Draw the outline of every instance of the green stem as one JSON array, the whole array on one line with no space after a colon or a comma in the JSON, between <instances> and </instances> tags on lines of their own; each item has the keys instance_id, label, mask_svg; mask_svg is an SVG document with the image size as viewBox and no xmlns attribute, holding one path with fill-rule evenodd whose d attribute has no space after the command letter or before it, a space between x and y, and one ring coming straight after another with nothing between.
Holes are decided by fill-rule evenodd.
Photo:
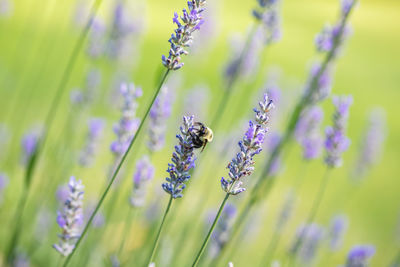
<instances>
[{"instance_id":1,"label":"green stem","mask_svg":"<svg viewBox=\"0 0 400 267\"><path fill-rule=\"evenodd\" d=\"M74 248L70 255L66 259L63 266L66 267L69 263L73 255L74 255L82 240L86 234L94 218L103 202L115 180L122 166L125 161L128 154L140 133L140 132L143 127L144 123L157 96L169 73L168 69L163 76L157 89L150 104L147 109L143 117L138 128L127 149L121 158L121 159L110 180L99 201L85 226L85 227Z\"/></svg>"},{"instance_id":2,"label":"green stem","mask_svg":"<svg viewBox=\"0 0 400 267\"><path fill-rule=\"evenodd\" d=\"M207 245L213 231L219 219L225 205L230 195L231 194L227 193L221 204L217 214L211 226L205 239L202 244L202 245L192 265L192 267L198 266L197 265Z\"/></svg>"},{"instance_id":3,"label":"green stem","mask_svg":"<svg viewBox=\"0 0 400 267\"><path fill-rule=\"evenodd\" d=\"M15 226L14 229L7 251L5 255L7 256L7 261L11 266L15 256L15 249L18 243L19 238L21 231L22 221L23 223L22 217L26 206L28 194L29 191L27 186L24 186L24 188L21 196L19 200L16 212L13 221L12 221Z\"/></svg>"},{"instance_id":4,"label":"green stem","mask_svg":"<svg viewBox=\"0 0 400 267\"><path fill-rule=\"evenodd\" d=\"M400 267L400 250L396 255L393 261L390 266L393 267Z\"/></svg>"},{"instance_id":5,"label":"green stem","mask_svg":"<svg viewBox=\"0 0 400 267\"><path fill-rule=\"evenodd\" d=\"M295 261L295 259L300 248L304 240L304 237L307 236L308 231L308 227L307 226L313 222L316 216L318 211L328 184L331 168L329 167L328 166L324 176L321 181L317 194L312 204L312 206L308 216L306 222L305 226L303 230L300 234L299 237L293 247L293 250L290 251L292 260L288 266L292 266Z\"/></svg>"},{"instance_id":6,"label":"green stem","mask_svg":"<svg viewBox=\"0 0 400 267\"><path fill-rule=\"evenodd\" d=\"M153 246L152 249L149 259L146 266L148 266L152 263L154 259L155 253L159 244L159 242L162 230L167 216L169 212L170 208L172 204L173 199L172 195L171 195L166 209L160 226Z\"/></svg>"}]
</instances>

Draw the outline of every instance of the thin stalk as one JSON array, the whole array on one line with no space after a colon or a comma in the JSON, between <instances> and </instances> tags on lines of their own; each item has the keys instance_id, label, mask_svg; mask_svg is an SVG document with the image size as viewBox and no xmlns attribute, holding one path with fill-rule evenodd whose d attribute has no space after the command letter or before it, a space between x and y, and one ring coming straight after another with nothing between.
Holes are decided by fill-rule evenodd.
<instances>
[{"instance_id":1,"label":"thin stalk","mask_svg":"<svg viewBox=\"0 0 400 267\"><path fill-rule=\"evenodd\" d=\"M393 258L393 262L388 266L393 267L399 267L400 265L400 250L396 255L394 259Z\"/></svg>"},{"instance_id":2,"label":"thin stalk","mask_svg":"<svg viewBox=\"0 0 400 267\"><path fill-rule=\"evenodd\" d=\"M306 222L305 226L303 230L300 234L299 237L294 245L294 249L290 251L292 260L290 261L289 266L292 266L295 261L298 251L300 248L304 240L304 237L307 236L308 229L307 226L308 225L313 222L315 218L327 187L331 171L331 167L327 167L327 169L324 176L321 181L317 194L312 204L312 206L308 216Z\"/></svg>"},{"instance_id":3,"label":"thin stalk","mask_svg":"<svg viewBox=\"0 0 400 267\"><path fill-rule=\"evenodd\" d=\"M309 104L310 99L315 90L318 88L318 82L321 76L326 70L334 58L340 43L339 42L343 34L346 23L351 12L350 12L342 19L338 34L333 41L333 48L326 56L323 61L319 70L310 82L309 89L305 95L298 102L290 116L289 122L286 127L281 141L272 152L263 170L257 180L250 193L249 193L251 200L248 201L250 206L246 206L246 209L242 210L239 215L239 218L247 216L252 206L258 202L260 196L267 197L270 190L273 187L275 179L271 179L268 174L272 164L289 144L300 116L303 111ZM268 192L266 193L260 190L264 188L265 183L267 183ZM235 223L232 229L239 229ZM242 215L241 213L246 213L246 215Z\"/></svg>"},{"instance_id":4,"label":"thin stalk","mask_svg":"<svg viewBox=\"0 0 400 267\"><path fill-rule=\"evenodd\" d=\"M162 219L162 221L161 223L154 243L152 249L149 259L146 266L148 266L152 263L154 259L155 253L159 244L159 242L163 227L167 216L169 212L170 208L172 204L173 199L172 195L171 195L166 209Z\"/></svg>"},{"instance_id":5,"label":"thin stalk","mask_svg":"<svg viewBox=\"0 0 400 267\"><path fill-rule=\"evenodd\" d=\"M201 247L192 265L192 267L198 266L197 265L207 245L213 231L219 219L223 209L230 195L231 194L227 193L221 204L217 214L212 224L204 241L203 242Z\"/></svg>"},{"instance_id":6,"label":"thin stalk","mask_svg":"<svg viewBox=\"0 0 400 267\"><path fill-rule=\"evenodd\" d=\"M67 267L72 257L79 246L79 245L86 234L94 218L108 193L116 178L122 166L125 161L128 154L140 133L140 132L143 127L144 123L157 96L169 73L168 69L163 76L157 89L150 104L147 109L134 136L131 141L127 149L121 158L121 159L110 180L99 201L85 226L85 227L74 248L70 255L66 259L63 266Z\"/></svg>"},{"instance_id":7,"label":"thin stalk","mask_svg":"<svg viewBox=\"0 0 400 267\"><path fill-rule=\"evenodd\" d=\"M82 31L73 50L66 67L64 71L55 95L51 103L50 108L46 116L44 126L48 128L44 132L42 138L38 141L37 148L36 159L31 168L31 174L33 178L38 159L42 152L47 140L48 134L49 133L56 114L60 103L61 98L66 87L70 77L80 51L88 34L93 21L102 2L102 0L96 0L93 4L91 10L90 15L85 27Z\"/></svg>"},{"instance_id":8,"label":"thin stalk","mask_svg":"<svg viewBox=\"0 0 400 267\"><path fill-rule=\"evenodd\" d=\"M23 223L22 217L26 206L28 194L29 193L28 186L25 185L21 196L18 203L16 212L13 221L12 221L15 226L14 229L12 236L5 255L7 256L7 262L11 265L14 259L15 253L15 249L18 243L21 231L22 221Z\"/></svg>"}]
</instances>

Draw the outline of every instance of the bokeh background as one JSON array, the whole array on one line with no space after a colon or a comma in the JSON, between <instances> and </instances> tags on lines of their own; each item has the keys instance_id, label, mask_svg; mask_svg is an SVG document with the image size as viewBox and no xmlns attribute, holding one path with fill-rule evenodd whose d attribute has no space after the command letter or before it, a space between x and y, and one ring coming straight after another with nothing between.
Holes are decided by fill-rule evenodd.
<instances>
[{"instance_id":1,"label":"bokeh background","mask_svg":"<svg viewBox=\"0 0 400 267\"><path fill-rule=\"evenodd\" d=\"M400 249L400 167L398 163L400 156L400 122L398 117L400 93L400 2L395 0L363 0L351 16L352 34L336 64L333 85L333 94L352 94L355 100L350 113L348 133L352 141L351 148L344 156L344 166L334 171L316 222L327 226L333 214L344 213L349 217L350 224L342 249L328 257L321 251L318 266L336 266L344 263L347 251L353 244L370 243L376 246L377 252L371 262L373 266L387 266ZM168 39L174 27L171 20L173 12L182 10L186 1L139 0L127 1L137 32L130 41L135 51L120 64L116 64L104 58L89 61L84 45L62 98L44 155L35 176L34 187L24 219L24 231L21 247L30 248L34 239L35 218L43 204L50 212L50 234L36 245L33 267L56 261L57 255L50 245L57 241L55 186L46 188L45 183L52 181L55 185L65 183L71 174L83 180L86 187L86 200L96 200L106 179L107 170L112 158L108 145L113 138L112 123L118 119L119 109L112 97L116 87L113 75L121 70L124 79L142 87L144 94L139 103L138 118L143 113L153 93L158 76L162 68L161 55L167 53L169 48ZM3 193L0 211L0 243L5 243L12 225L11 219L23 184L20 141L23 134L43 121L82 26L80 22L92 1L16 0L8 7L0 0L2 11L0 18L0 120L9 130L0 152L0 170L9 176L9 184ZM298 1L286 0L281 4L282 26L282 39L268 48L260 56L260 65L249 75L242 78L235 88L214 140L201 160L200 170L180 201L179 212L172 215L166 238L171 244L163 244L160 255L168 255L169 250L182 249L180 265L190 262L204 233L197 231L189 232L180 245L174 243L185 225L206 221L208 209L216 209L224 195L219 184L220 177L226 174L225 167L234 153L220 154L229 135L239 136L266 82L273 78L281 89L284 100L282 106L277 105L271 131L280 130L306 82L309 68L318 57L314 47L314 37L326 23L335 23L339 6L336 0L308 0ZM251 10L256 5L255 1L210 0L208 5L210 22L196 38L192 53L184 59L185 67L172 74L169 81L174 97L173 113L168 123L167 142L163 150L151 157L157 169L149 200L160 199L160 203L167 202L167 195L159 190L175 139L177 129L190 97L189 91L196 87L204 88L204 101L194 101L202 110L200 117L205 124L210 121L218 102L224 95L224 68L231 56L233 43L243 40L252 22ZM284 156L285 161L271 196L258 207L238 244L240 252L231 259L237 266L251 266L260 260L268 243L274 224L287 192L299 177L305 179L299 191L294 214L279 246L276 258L283 257L290 245L297 227L306 216L324 171L323 159L314 161L304 168L299 147L294 143ZM361 186L356 188L349 182L370 111L376 107L384 108L386 117L386 139L379 163L371 169ZM91 116L106 118L107 124L95 165L87 169L78 167L73 157L84 142L87 118ZM84 86L87 73L91 67L100 68L102 76L94 105L77 111L70 103L70 92ZM103 251L108 251L119 244L110 237L121 235L124 214L128 208L126 199L120 197L116 215L107 224L103 240ZM144 242L146 231L151 231L144 222L134 224L133 240L127 248L133 250ZM105 0L98 15L105 24L109 23L113 12L114 0ZM136 155L128 158L124 183L124 196L128 194ZM329 99L322 104L325 111L324 125L329 124L333 107ZM146 153L145 143L147 131L143 131L134 153ZM257 158L256 169L260 169L265 161L265 155ZM197 201L202 201L203 205L201 212L192 209ZM75 136L73 143L65 143L64 138L70 135ZM239 206L243 197L238 197L233 202ZM77 14L77 7L83 7L81 15ZM90 251L90 246L83 245L84 251ZM247 181L251 187L251 176Z\"/></svg>"}]
</instances>

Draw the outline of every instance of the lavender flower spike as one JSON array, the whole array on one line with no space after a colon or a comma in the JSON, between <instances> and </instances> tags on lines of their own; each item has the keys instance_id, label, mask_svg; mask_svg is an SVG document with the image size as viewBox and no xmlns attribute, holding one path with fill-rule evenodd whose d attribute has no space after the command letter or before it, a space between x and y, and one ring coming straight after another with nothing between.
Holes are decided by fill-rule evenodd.
<instances>
[{"instance_id":1,"label":"lavender flower spike","mask_svg":"<svg viewBox=\"0 0 400 267\"><path fill-rule=\"evenodd\" d=\"M148 157L145 156L137 162L136 167L136 171L133 177L133 190L132 195L130 199L130 202L133 207L141 207L145 204L146 190L147 185L149 181L153 178L154 174L154 168L151 163Z\"/></svg>"},{"instance_id":2,"label":"lavender flower spike","mask_svg":"<svg viewBox=\"0 0 400 267\"><path fill-rule=\"evenodd\" d=\"M299 252L300 259L305 263L309 263L313 261L316 255L319 248L320 244L323 239L324 235L324 229L320 226L314 223L306 225L303 225L298 228L297 233L296 239L291 249L291 253L299 249L295 246L301 245ZM298 238L302 240L301 242L298 242Z\"/></svg>"},{"instance_id":3,"label":"lavender flower spike","mask_svg":"<svg viewBox=\"0 0 400 267\"><path fill-rule=\"evenodd\" d=\"M101 119L97 118L93 118L89 120L88 126L89 130L86 139L86 143L80 155L79 162L81 166L88 166L92 164L93 163L97 148L99 139L101 137L102 131L104 127L104 121Z\"/></svg>"},{"instance_id":4,"label":"lavender flower spike","mask_svg":"<svg viewBox=\"0 0 400 267\"><path fill-rule=\"evenodd\" d=\"M171 97L167 88L169 87L163 86L152 107L149 115L150 119L149 124L149 135L150 139L148 143L148 147L150 151L154 152L160 150L164 146L165 140L166 122L171 113Z\"/></svg>"},{"instance_id":5,"label":"lavender flower spike","mask_svg":"<svg viewBox=\"0 0 400 267\"><path fill-rule=\"evenodd\" d=\"M308 160L317 158L320 154L322 147L323 141L320 132L320 125L322 121L323 117L323 113L322 109L316 106L314 106L306 110L305 109L296 126L295 132L295 136L298 143L302 146L303 152L303 159Z\"/></svg>"},{"instance_id":6,"label":"lavender flower spike","mask_svg":"<svg viewBox=\"0 0 400 267\"><path fill-rule=\"evenodd\" d=\"M259 154L262 149L262 145L264 141L265 134L267 131L267 126L269 119L269 113L274 106L271 99L270 101L267 94L264 94L264 98L263 101L259 102L259 109L254 109L256 114L255 123L251 121L249 123L249 127L242 140L238 143L240 150L228 165L230 179L226 180L223 176L221 182L222 189L229 194L236 195L246 190L240 186L242 186L241 178L251 175L254 170L254 166L255 162L253 160L254 155Z\"/></svg>"},{"instance_id":7,"label":"lavender flower spike","mask_svg":"<svg viewBox=\"0 0 400 267\"><path fill-rule=\"evenodd\" d=\"M183 54L187 56L188 52L185 47L189 47L192 42L192 33L197 30L199 30L204 21L202 15L206 1L204 0L188 0L188 10L183 9L183 14L180 18L181 22L179 20L179 15L175 12L173 19L173 23L175 23L177 27L174 34L172 34L169 40L171 47L169 52L169 56L162 55L162 62L164 66L170 70L175 70L179 69L185 64L181 62L181 55Z\"/></svg>"},{"instance_id":8,"label":"lavender flower spike","mask_svg":"<svg viewBox=\"0 0 400 267\"><path fill-rule=\"evenodd\" d=\"M127 84L123 83L121 86L120 91L124 98L124 104L122 108L122 115L119 123L114 126L114 131L117 136L117 140L111 144L111 151L117 156L124 154L128 147L140 123L140 120L136 118L136 111L138 106L137 99L142 96L142 92L141 88L135 88L134 83Z\"/></svg>"},{"instance_id":9,"label":"lavender flower spike","mask_svg":"<svg viewBox=\"0 0 400 267\"><path fill-rule=\"evenodd\" d=\"M330 226L330 234L329 232L330 238L330 247L332 251L337 251L341 246L342 245L345 233L348 227L348 218L344 215L336 215L336 216L332 218Z\"/></svg>"},{"instance_id":10,"label":"lavender flower spike","mask_svg":"<svg viewBox=\"0 0 400 267\"><path fill-rule=\"evenodd\" d=\"M6 186L8 185L9 181L9 180L6 174L2 173L0 173L0 205L3 199L3 192Z\"/></svg>"},{"instance_id":11,"label":"lavender flower spike","mask_svg":"<svg viewBox=\"0 0 400 267\"><path fill-rule=\"evenodd\" d=\"M366 267L369 265L368 262L371 257L375 254L375 247L371 245L356 245L349 251L346 264L345 266L348 267Z\"/></svg>"},{"instance_id":12,"label":"lavender flower spike","mask_svg":"<svg viewBox=\"0 0 400 267\"><path fill-rule=\"evenodd\" d=\"M162 184L162 188L175 199L183 197L182 192L185 187L185 182L189 180L190 178L189 170L195 167L195 162L196 158L193 151L193 141L191 136L191 132L193 128L193 116L183 116L183 124L180 128L181 133L176 136L179 142L179 144L175 147L175 151L172 155L172 163L169 163L167 171L170 175L166 179L167 182Z\"/></svg>"},{"instance_id":13,"label":"lavender flower spike","mask_svg":"<svg viewBox=\"0 0 400 267\"><path fill-rule=\"evenodd\" d=\"M23 152L22 160L25 165L29 164L29 162L36 152L37 147L39 139L39 135L35 132L30 132L25 135L24 136L21 143Z\"/></svg>"},{"instance_id":14,"label":"lavender flower spike","mask_svg":"<svg viewBox=\"0 0 400 267\"><path fill-rule=\"evenodd\" d=\"M264 33L267 45L274 42L279 41L281 34L280 24L281 24L280 18L278 10L278 6L280 1L276 0L257 0L258 4L257 8L253 10L253 15L256 20L262 23Z\"/></svg>"},{"instance_id":15,"label":"lavender flower spike","mask_svg":"<svg viewBox=\"0 0 400 267\"><path fill-rule=\"evenodd\" d=\"M340 97L334 97L333 102L335 106L335 112L333 116L333 126L327 128L326 131L325 147L326 151L325 163L330 167L339 167L342 163L341 154L347 150L350 144L350 140L345 136L345 131L347 126L347 122L349 114L349 109L353 101L352 96L342 96Z\"/></svg>"},{"instance_id":16,"label":"lavender flower spike","mask_svg":"<svg viewBox=\"0 0 400 267\"><path fill-rule=\"evenodd\" d=\"M82 211L83 197L84 193L83 191L84 187L82 184L81 179L77 181L73 175L70 179L68 184L70 192L68 197L64 204L64 208L63 212L58 212L57 221L58 224L62 230L62 233L58 235L60 239L58 244L54 244L53 246L60 254L64 256L68 256L73 250L76 242L80 235L81 230L80 227L83 221L83 215Z\"/></svg>"}]
</instances>

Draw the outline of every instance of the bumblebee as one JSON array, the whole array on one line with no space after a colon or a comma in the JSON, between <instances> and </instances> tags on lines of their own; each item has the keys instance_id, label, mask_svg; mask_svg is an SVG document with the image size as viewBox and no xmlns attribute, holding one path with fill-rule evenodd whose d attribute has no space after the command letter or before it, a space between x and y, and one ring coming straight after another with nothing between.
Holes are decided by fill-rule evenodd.
<instances>
[{"instance_id":1,"label":"bumblebee","mask_svg":"<svg viewBox=\"0 0 400 267\"><path fill-rule=\"evenodd\" d=\"M213 139L213 131L202 123L200 122L195 122L194 125L193 131L191 132L191 136L193 140L193 147L196 148L202 148L201 151L202 152L207 144L207 143L212 141Z\"/></svg>"}]
</instances>

